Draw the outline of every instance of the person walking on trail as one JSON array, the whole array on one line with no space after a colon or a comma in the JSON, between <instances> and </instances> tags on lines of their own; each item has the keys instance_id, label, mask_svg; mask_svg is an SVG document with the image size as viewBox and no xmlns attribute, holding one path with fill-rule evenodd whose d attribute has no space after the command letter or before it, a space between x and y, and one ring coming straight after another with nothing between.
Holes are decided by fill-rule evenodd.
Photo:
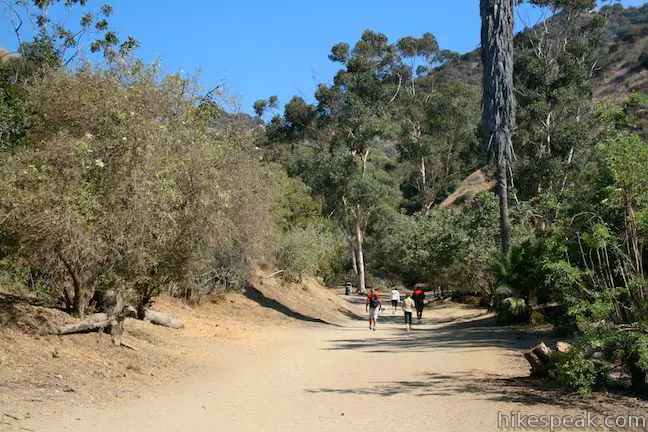
<instances>
[{"instance_id":1,"label":"person walking on trail","mask_svg":"<svg viewBox=\"0 0 648 432\"><path fill-rule=\"evenodd\" d=\"M374 289L371 289L366 301L366 309L369 313L369 326L370 330L376 330L376 325L379 312L381 308L382 304L380 296L376 293Z\"/></svg>"},{"instance_id":2,"label":"person walking on trail","mask_svg":"<svg viewBox=\"0 0 648 432\"><path fill-rule=\"evenodd\" d=\"M397 309L398 304L400 300L400 294L397 288L395 287L394 287L391 292L391 297L392 313L395 314Z\"/></svg>"},{"instance_id":3,"label":"person walking on trail","mask_svg":"<svg viewBox=\"0 0 648 432\"><path fill-rule=\"evenodd\" d=\"M412 299L410 294L408 293L402 303L402 309L404 313L405 323L406 327L406 331L410 332L412 327L412 314L415 307L415 303Z\"/></svg>"},{"instance_id":4,"label":"person walking on trail","mask_svg":"<svg viewBox=\"0 0 648 432\"><path fill-rule=\"evenodd\" d=\"M417 320L419 324L422 320L423 310L424 308L425 292L420 288L416 288L412 295L412 298L415 304L415 308L417 313Z\"/></svg>"}]
</instances>

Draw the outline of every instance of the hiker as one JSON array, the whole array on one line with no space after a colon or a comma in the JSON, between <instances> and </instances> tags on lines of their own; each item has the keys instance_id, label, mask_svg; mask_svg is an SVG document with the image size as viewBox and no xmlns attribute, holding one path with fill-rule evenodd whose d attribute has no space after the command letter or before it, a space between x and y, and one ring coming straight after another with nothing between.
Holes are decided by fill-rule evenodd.
<instances>
[{"instance_id":1,"label":"hiker","mask_svg":"<svg viewBox=\"0 0 648 432\"><path fill-rule=\"evenodd\" d=\"M421 323L423 311L424 307L425 295L424 291L420 288L416 288L412 294L412 298L415 304L415 308L417 313L417 317L418 323Z\"/></svg>"},{"instance_id":2,"label":"hiker","mask_svg":"<svg viewBox=\"0 0 648 432\"><path fill-rule=\"evenodd\" d=\"M369 326L370 330L376 330L376 324L378 316L380 310L382 305L380 297L375 291L374 289L371 289L366 301L366 309L369 313Z\"/></svg>"},{"instance_id":3,"label":"hiker","mask_svg":"<svg viewBox=\"0 0 648 432\"><path fill-rule=\"evenodd\" d=\"M404 313L405 323L406 327L406 331L411 331L412 321L412 317L413 309L415 308L415 304L411 297L412 296L408 293L403 301L402 305L402 309Z\"/></svg>"},{"instance_id":4,"label":"hiker","mask_svg":"<svg viewBox=\"0 0 648 432\"><path fill-rule=\"evenodd\" d=\"M391 291L391 296L392 314L395 314L398 304L400 300L400 294L396 286Z\"/></svg>"}]
</instances>

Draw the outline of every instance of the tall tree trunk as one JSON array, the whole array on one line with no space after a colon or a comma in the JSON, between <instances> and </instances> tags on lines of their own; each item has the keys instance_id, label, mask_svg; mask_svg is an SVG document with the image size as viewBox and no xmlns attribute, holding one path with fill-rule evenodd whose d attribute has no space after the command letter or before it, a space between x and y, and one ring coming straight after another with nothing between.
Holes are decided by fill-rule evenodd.
<instances>
[{"instance_id":1,"label":"tall tree trunk","mask_svg":"<svg viewBox=\"0 0 648 432\"><path fill-rule=\"evenodd\" d=\"M421 160L420 164L421 182L421 196L425 196L427 188L427 177L425 161L425 157L422 157Z\"/></svg>"},{"instance_id":2,"label":"tall tree trunk","mask_svg":"<svg viewBox=\"0 0 648 432\"><path fill-rule=\"evenodd\" d=\"M357 254L358 284L358 288L361 293L365 293L365 269L363 251L363 243L364 237L362 228L361 228L359 219L356 219L356 232L357 248L356 250Z\"/></svg>"},{"instance_id":3,"label":"tall tree trunk","mask_svg":"<svg viewBox=\"0 0 648 432\"><path fill-rule=\"evenodd\" d=\"M483 65L483 97L482 124L483 136L490 153L494 156L496 162L499 200L500 204L500 224L502 251L505 256L509 256L510 235L508 211L508 195L507 186L508 166L512 153L511 135L515 125L515 103L513 91L513 16L514 4L513 0L480 0L480 12L482 21L481 36L481 53Z\"/></svg>"},{"instance_id":4,"label":"tall tree trunk","mask_svg":"<svg viewBox=\"0 0 648 432\"><path fill-rule=\"evenodd\" d=\"M345 217L344 222L346 235L350 253L353 271L357 278L358 274L359 275L357 262L356 239L350 224L350 219L349 210L346 199L343 197L342 199L344 207Z\"/></svg>"},{"instance_id":5,"label":"tall tree trunk","mask_svg":"<svg viewBox=\"0 0 648 432\"><path fill-rule=\"evenodd\" d=\"M356 277L357 277L359 273L358 269L357 260L357 256L356 249L352 241L349 241L349 246L350 254L351 258L352 268Z\"/></svg>"}]
</instances>

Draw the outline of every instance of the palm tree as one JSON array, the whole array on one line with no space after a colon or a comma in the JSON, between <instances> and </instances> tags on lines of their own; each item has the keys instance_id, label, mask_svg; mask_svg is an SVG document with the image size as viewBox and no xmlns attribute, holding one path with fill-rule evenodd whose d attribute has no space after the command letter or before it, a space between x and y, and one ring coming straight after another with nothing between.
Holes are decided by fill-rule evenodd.
<instances>
[{"instance_id":1,"label":"palm tree","mask_svg":"<svg viewBox=\"0 0 648 432\"><path fill-rule=\"evenodd\" d=\"M513 16L514 0L480 0L480 12L482 21L481 34L481 53L483 65L483 95L482 126L483 136L489 152L496 163L497 181L500 209L500 226L503 257L509 257L510 239L510 227L508 215L508 195L507 186L508 168L512 153L511 135L515 125L515 103L513 91Z\"/></svg>"},{"instance_id":2,"label":"palm tree","mask_svg":"<svg viewBox=\"0 0 648 432\"><path fill-rule=\"evenodd\" d=\"M489 268L490 272L495 284L495 289L493 293L492 305L494 310L497 312L498 322L502 323L521 322L526 320L530 311L529 305L530 287L530 281L528 277L528 270L526 266L528 259L525 255L525 249L519 246L514 246L510 251L509 256L500 255L495 258Z\"/></svg>"}]
</instances>

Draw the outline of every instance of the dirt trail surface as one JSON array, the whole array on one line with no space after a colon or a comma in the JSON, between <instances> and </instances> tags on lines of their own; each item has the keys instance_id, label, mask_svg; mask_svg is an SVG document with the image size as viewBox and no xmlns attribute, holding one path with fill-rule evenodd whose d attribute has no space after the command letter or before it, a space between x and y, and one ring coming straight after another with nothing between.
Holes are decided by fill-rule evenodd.
<instances>
[{"instance_id":1,"label":"dirt trail surface","mask_svg":"<svg viewBox=\"0 0 648 432\"><path fill-rule=\"evenodd\" d=\"M622 403L606 397L605 401L587 400L560 394L519 378L529 374L519 349L533 345L537 339L523 330L495 328L491 317L478 310L442 305L426 311L425 321L408 334L402 329L400 312L393 316L389 309L382 313L377 331L370 331L363 319L348 319L344 326L305 323L284 328L262 343L251 344L226 342L212 348L218 350L203 367L173 384L151 388L139 394L101 405L88 401L87 407L66 409L46 418L35 415L19 424L23 429L42 432L75 431L344 431L377 430L498 431L498 413L583 415L587 409L597 416L608 413L647 414L646 405L640 402ZM351 308L361 315L364 311L361 298L353 297Z\"/></svg>"}]
</instances>

